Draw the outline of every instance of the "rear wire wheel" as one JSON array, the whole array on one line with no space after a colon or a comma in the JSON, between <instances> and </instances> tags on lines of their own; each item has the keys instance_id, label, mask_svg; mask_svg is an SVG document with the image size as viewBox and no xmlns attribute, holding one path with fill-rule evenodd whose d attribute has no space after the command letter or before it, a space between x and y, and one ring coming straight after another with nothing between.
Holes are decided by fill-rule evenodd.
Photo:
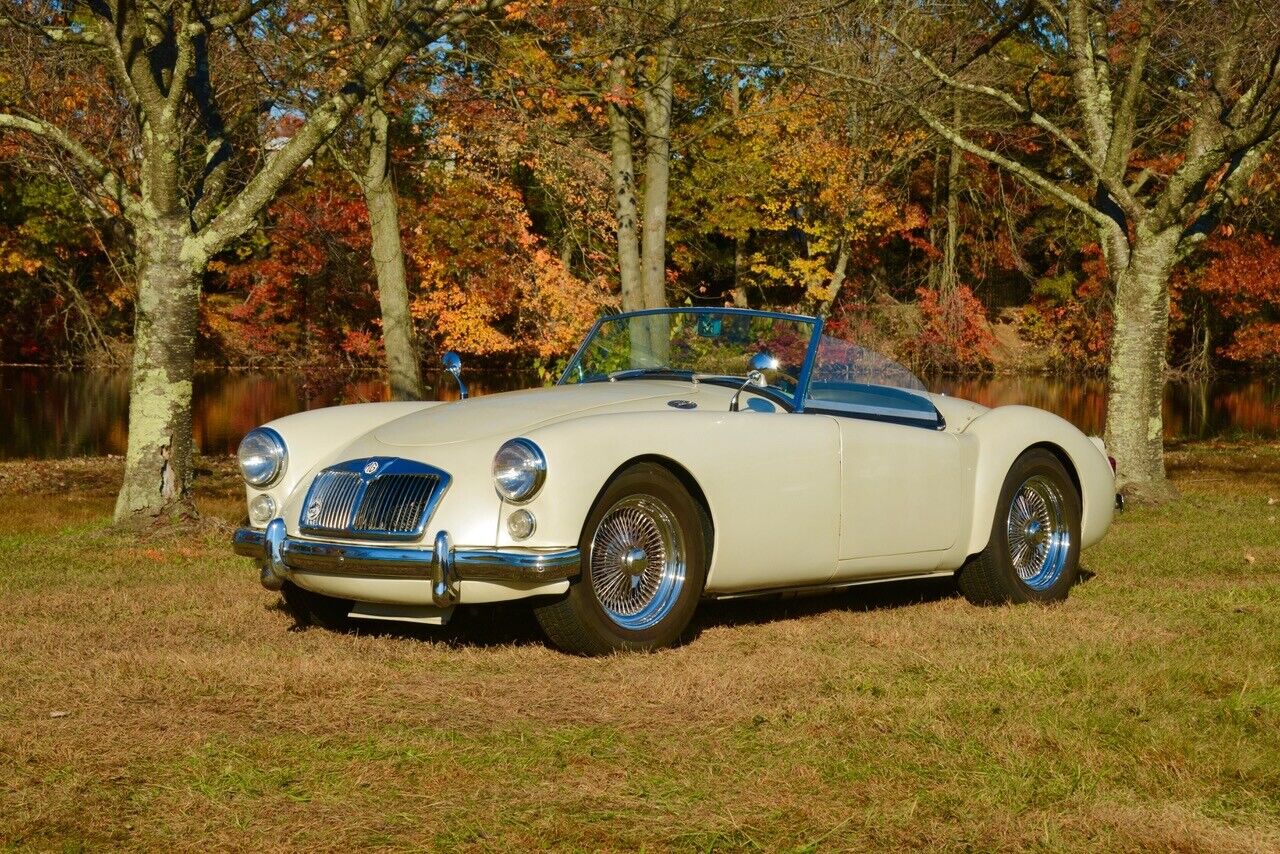
<instances>
[{"instance_id":1,"label":"rear wire wheel","mask_svg":"<svg viewBox=\"0 0 1280 854\"><path fill-rule=\"evenodd\" d=\"M987 546L959 571L958 580L961 591L974 604L988 604L1061 601L1066 598L1077 577L1081 532L1081 499L1060 460L1045 448L1034 448L1020 455L1008 472L1000 493Z\"/></svg>"},{"instance_id":2,"label":"rear wire wheel","mask_svg":"<svg viewBox=\"0 0 1280 854\"><path fill-rule=\"evenodd\" d=\"M709 529L703 509L669 470L655 463L641 463L623 470L603 491L585 522L579 545L582 558L581 571L564 598L535 609L538 621L553 644L575 654L592 655L656 649L679 642L692 617L704 586Z\"/></svg>"}]
</instances>

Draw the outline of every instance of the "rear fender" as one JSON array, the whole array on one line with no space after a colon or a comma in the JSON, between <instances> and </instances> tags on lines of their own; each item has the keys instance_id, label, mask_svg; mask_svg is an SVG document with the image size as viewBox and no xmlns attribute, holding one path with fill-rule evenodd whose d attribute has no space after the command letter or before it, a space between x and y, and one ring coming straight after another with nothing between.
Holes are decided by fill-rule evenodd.
<instances>
[{"instance_id":1,"label":"rear fender","mask_svg":"<svg viewBox=\"0 0 1280 854\"><path fill-rule=\"evenodd\" d=\"M1114 477L1107 459L1097 445L1074 426L1060 417L1033 407L1015 405L998 407L978 417L965 428L964 435L972 435L979 441L974 492L974 513L968 539L968 554L976 554L985 548L989 539L1001 488L1014 461L1027 450L1036 446L1044 446L1061 458L1080 485L1082 508L1082 548L1094 544L1105 534L1111 523L1114 511Z\"/></svg>"}]
</instances>

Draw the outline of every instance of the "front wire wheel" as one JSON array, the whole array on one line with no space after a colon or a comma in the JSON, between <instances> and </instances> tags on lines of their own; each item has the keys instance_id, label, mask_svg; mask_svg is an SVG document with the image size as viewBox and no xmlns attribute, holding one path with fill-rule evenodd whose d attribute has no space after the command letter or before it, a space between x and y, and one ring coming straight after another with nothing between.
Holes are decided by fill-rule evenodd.
<instances>
[{"instance_id":1,"label":"front wire wheel","mask_svg":"<svg viewBox=\"0 0 1280 854\"><path fill-rule=\"evenodd\" d=\"M704 511L672 473L657 464L643 463L624 470L604 490L584 525L580 547L583 558L582 571L564 598L535 610L547 638L566 651L589 656L619 651L656 649L679 641L692 616L702 592L705 575L709 527Z\"/></svg>"},{"instance_id":2,"label":"front wire wheel","mask_svg":"<svg viewBox=\"0 0 1280 854\"><path fill-rule=\"evenodd\" d=\"M1046 449L1034 448L1022 454L1011 467L1002 486L988 543L985 549L962 567L957 577L961 591L974 604L986 604L1060 601L1066 598L1077 577L1081 530L1081 507L1079 494L1059 459Z\"/></svg>"},{"instance_id":3,"label":"front wire wheel","mask_svg":"<svg viewBox=\"0 0 1280 854\"><path fill-rule=\"evenodd\" d=\"M646 495L631 495L618 502L606 512L596 529L590 548L590 581L603 612L621 628L634 631L650 628L666 618L679 600L685 582L685 550L683 534L672 510L657 497Z\"/></svg>"}]
</instances>

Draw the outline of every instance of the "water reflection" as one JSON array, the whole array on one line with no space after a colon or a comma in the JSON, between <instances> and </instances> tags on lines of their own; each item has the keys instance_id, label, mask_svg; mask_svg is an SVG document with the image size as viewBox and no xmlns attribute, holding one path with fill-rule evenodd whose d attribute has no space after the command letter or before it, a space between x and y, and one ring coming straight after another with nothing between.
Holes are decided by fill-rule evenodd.
<instances>
[{"instance_id":1,"label":"water reflection","mask_svg":"<svg viewBox=\"0 0 1280 854\"><path fill-rule=\"evenodd\" d=\"M126 449L128 378L124 373L60 372L43 369L0 367L0 458L120 454ZM194 429L197 446L206 454L232 453L242 436L254 426L289 413L330 405L388 399L385 385L375 376L337 381L291 374L224 370L199 374L195 382ZM1256 379L1193 385L1169 385L1165 402L1165 427L1168 438L1252 435L1271 438L1280 436L1280 382ZM932 389L992 406L1019 403L1054 411L1087 432L1101 432L1105 411L1105 391L1102 381L1024 377L1010 378L942 379L929 384ZM538 384L535 376L474 371L466 376L474 396ZM439 374L429 378L434 399L456 400L457 388L450 376Z\"/></svg>"},{"instance_id":2,"label":"water reflection","mask_svg":"<svg viewBox=\"0 0 1280 854\"><path fill-rule=\"evenodd\" d=\"M1239 378L1214 382L1171 383L1167 386L1163 406L1164 430L1167 439L1248 436L1271 438L1280 436L1280 383L1274 380ZM1086 432L1100 434L1103 429L1106 407L1105 383L1101 380L1036 377L941 379L930 383L930 389L991 406L1025 404L1056 413Z\"/></svg>"}]
</instances>

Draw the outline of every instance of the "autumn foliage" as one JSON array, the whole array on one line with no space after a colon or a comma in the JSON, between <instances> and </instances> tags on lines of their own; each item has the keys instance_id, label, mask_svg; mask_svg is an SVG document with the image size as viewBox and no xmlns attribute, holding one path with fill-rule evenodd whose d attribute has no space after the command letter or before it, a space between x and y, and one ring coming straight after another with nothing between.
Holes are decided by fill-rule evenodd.
<instances>
[{"instance_id":1,"label":"autumn foliage","mask_svg":"<svg viewBox=\"0 0 1280 854\"><path fill-rule=\"evenodd\" d=\"M896 120L878 103L858 107L796 75L750 73L725 61L682 64L676 83L666 293L671 304L718 305L729 303L825 314L830 330L931 371L982 371L1006 368L991 326L1008 321L1041 370L1102 373L1107 364L1112 322L1112 282L1096 238L1074 214L975 157L961 156L956 197L956 287L940 286L950 153L916 123ZM603 88L609 17L596 6L514 3L490 40L470 45L467 59L424 54L388 88L412 314L426 360L449 348L491 366L555 370L598 313L617 305L617 267ZM352 141L340 134L270 205L258 228L210 263L202 298L200 356L208 363L373 368L383 357L365 199L339 156ZM121 364L129 340L133 294L127 233L79 202L60 174L31 172L28 140L0 133L0 303L10 324L0 339L0 361ZM1172 289L1171 362L1206 352L1219 367L1273 367L1280 363L1280 210L1274 162L1251 185L1250 215L1235 228L1223 226L1179 268ZM56 118L111 126L122 119L101 84L70 62L24 69ZM1059 153L1028 129L994 123L980 141L1051 171ZM1188 128L1172 124L1166 138L1135 155L1130 169L1166 175L1176 165L1165 152ZM1070 88L1059 76L1039 75L1029 90L1037 104L1062 104ZM290 113L283 109L253 132L266 140L291 134ZM309 22L345 38L341 21ZM111 151L125 163L123 136Z\"/></svg>"},{"instance_id":2,"label":"autumn foliage","mask_svg":"<svg viewBox=\"0 0 1280 854\"><path fill-rule=\"evenodd\" d=\"M1226 328L1224 339L1218 344L1218 354L1234 362L1275 366L1280 363L1280 247L1270 237L1260 234L1235 234L1227 229L1210 241L1207 253L1208 260L1196 275L1184 277L1183 287L1187 292L1187 302L1199 296L1213 306Z\"/></svg>"},{"instance_id":3,"label":"autumn foliage","mask_svg":"<svg viewBox=\"0 0 1280 854\"><path fill-rule=\"evenodd\" d=\"M962 286L949 293L921 288L917 291L921 322L921 331L908 348L914 363L927 370L981 369L990 365L994 341L981 303L967 286Z\"/></svg>"}]
</instances>

